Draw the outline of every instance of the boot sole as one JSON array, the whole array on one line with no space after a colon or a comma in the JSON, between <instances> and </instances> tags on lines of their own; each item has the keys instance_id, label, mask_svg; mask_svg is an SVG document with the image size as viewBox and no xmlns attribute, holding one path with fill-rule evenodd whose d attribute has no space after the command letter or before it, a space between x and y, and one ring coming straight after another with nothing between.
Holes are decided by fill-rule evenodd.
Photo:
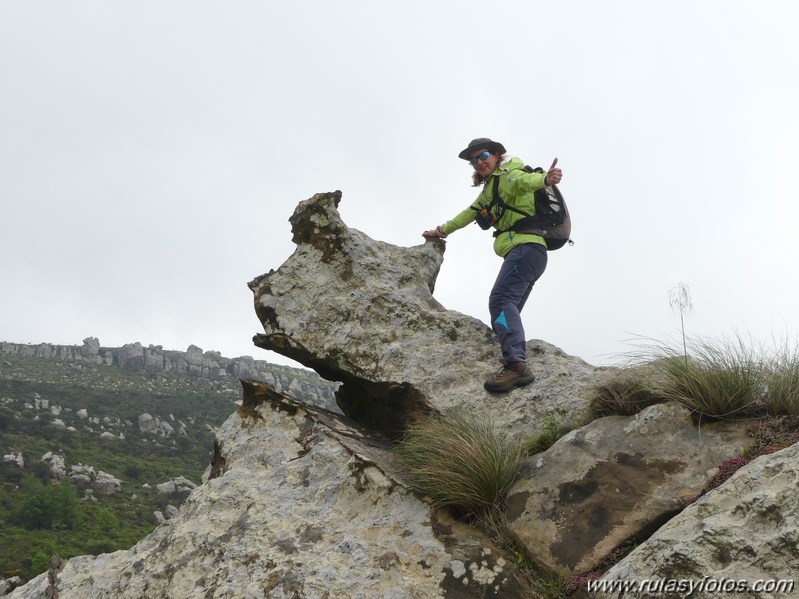
<instances>
[{"instance_id":1,"label":"boot sole","mask_svg":"<svg viewBox=\"0 0 799 599\"><path fill-rule=\"evenodd\" d=\"M535 381L535 376L531 374L527 377L521 377L504 386L494 386L489 382L485 382L484 385L485 390L494 393L504 393L516 388L525 386L530 384Z\"/></svg>"}]
</instances>

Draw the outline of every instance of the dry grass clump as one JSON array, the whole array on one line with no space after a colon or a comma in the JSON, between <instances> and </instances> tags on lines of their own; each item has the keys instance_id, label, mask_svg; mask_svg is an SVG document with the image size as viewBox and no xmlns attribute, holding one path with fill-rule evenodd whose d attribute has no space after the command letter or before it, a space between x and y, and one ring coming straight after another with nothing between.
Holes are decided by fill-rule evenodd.
<instances>
[{"instance_id":1,"label":"dry grass clump","mask_svg":"<svg viewBox=\"0 0 799 599\"><path fill-rule=\"evenodd\" d=\"M766 400L766 369L762 359L755 350L739 339L735 342L721 341L705 341L693 342L688 356L667 352L661 363L664 371L665 382L657 392L665 399L677 401L696 414L713 418L745 418L765 414Z\"/></svg>"},{"instance_id":2,"label":"dry grass clump","mask_svg":"<svg viewBox=\"0 0 799 599\"><path fill-rule=\"evenodd\" d=\"M661 343L651 344L633 356L639 364L638 368L620 369L618 376L597 387L591 407L595 416L613 414L631 415L652 404L665 401L676 401L690 410L696 417L715 419L761 417L767 414L799 414L799 353L787 351L787 346L770 356L759 347L736 337L736 340L692 340L684 346Z\"/></svg>"},{"instance_id":3,"label":"dry grass clump","mask_svg":"<svg viewBox=\"0 0 799 599\"><path fill-rule=\"evenodd\" d=\"M448 507L462 515L479 517L501 512L509 489L518 476L525 453L521 442L508 431L498 430L490 419L460 410L452 410L442 414L431 414L422 417L409 428L395 451L408 481L431 498L436 506Z\"/></svg>"},{"instance_id":4,"label":"dry grass clump","mask_svg":"<svg viewBox=\"0 0 799 599\"><path fill-rule=\"evenodd\" d=\"M766 379L768 390L768 404L767 409L770 416L799 415L799 350L790 348L786 343L775 354L768 366L768 373Z\"/></svg>"},{"instance_id":5,"label":"dry grass clump","mask_svg":"<svg viewBox=\"0 0 799 599\"><path fill-rule=\"evenodd\" d=\"M658 396L652 386L651 382L638 377L637 374L623 372L618 375L596 386L589 407L591 414L597 418L610 415L621 415L630 416L639 412L648 406L664 402L663 398Z\"/></svg>"}]
</instances>

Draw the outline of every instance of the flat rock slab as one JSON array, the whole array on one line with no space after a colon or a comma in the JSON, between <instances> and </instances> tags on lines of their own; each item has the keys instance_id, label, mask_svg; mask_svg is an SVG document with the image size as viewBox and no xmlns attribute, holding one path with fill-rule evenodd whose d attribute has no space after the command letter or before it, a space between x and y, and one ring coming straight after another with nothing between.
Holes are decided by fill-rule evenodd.
<instances>
[{"instance_id":1,"label":"flat rock slab","mask_svg":"<svg viewBox=\"0 0 799 599\"><path fill-rule=\"evenodd\" d=\"M642 586L628 591L624 597L660 596L665 597L687 596L692 584L694 597L764 598L793 597L799 595L796 578L799 571L799 443L778 452L759 457L740 469L722 485L706 494L662 527L605 575L603 581L640 583L645 580L653 581L650 595L644 595ZM596 592L595 597L619 597L618 592Z\"/></svg>"},{"instance_id":2,"label":"flat rock slab","mask_svg":"<svg viewBox=\"0 0 799 599\"><path fill-rule=\"evenodd\" d=\"M657 404L632 417L612 416L599 419L563 437L548 450L527 460L520 480L510 491L507 512L511 528L540 561L565 576L588 572L597 566L605 556L629 539L648 535L683 508L685 501L697 496L716 467L751 444L743 423L717 423L700 427L693 425L688 410L676 404Z\"/></svg>"}]
</instances>

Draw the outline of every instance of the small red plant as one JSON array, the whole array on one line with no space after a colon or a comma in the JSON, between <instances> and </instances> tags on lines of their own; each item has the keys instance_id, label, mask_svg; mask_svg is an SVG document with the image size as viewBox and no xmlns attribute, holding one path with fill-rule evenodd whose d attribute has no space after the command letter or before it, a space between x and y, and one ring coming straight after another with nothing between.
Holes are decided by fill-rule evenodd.
<instances>
[{"instance_id":1,"label":"small red plant","mask_svg":"<svg viewBox=\"0 0 799 599\"><path fill-rule=\"evenodd\" d=\"M705 483L705 491L708 491L719 486L727 480L739 469L747 464L751 460L739 456L724 461L718 468L718 472Z\"/></svg>"}]
</instances>

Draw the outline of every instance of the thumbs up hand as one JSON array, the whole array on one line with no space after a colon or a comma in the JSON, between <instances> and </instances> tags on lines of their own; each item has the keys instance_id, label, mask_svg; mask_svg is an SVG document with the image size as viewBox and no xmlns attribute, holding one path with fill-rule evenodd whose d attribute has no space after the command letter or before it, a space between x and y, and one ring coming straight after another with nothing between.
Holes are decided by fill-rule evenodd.
<instances>
[{"instance_id":1,"label":"thumbs up hand","mask_svg":"<svg viewBox=\"0 0 799 599\"><path fill-rule=\"evenodd\" d=\"M557 184L561 181L562 177L562 170L556 167L558 160L557 156L553 161L545 177L544 182L546 186Z\"/></svg>"}]
</instances>

